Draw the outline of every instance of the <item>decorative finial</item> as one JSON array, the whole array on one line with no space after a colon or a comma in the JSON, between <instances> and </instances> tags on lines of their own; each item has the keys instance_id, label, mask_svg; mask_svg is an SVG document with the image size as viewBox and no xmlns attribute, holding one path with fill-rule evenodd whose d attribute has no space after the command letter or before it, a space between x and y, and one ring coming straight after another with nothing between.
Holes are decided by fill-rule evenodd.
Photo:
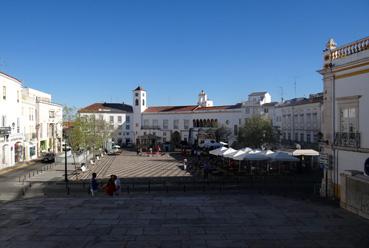
<instances>
[{"instance_id":1,"label":"decorative finial","mask_svg":"<svg viewBox=\"0 0 369 248\"><path fill-rule=\"evenodd\" d=\"M336 48L337 44L334 40L333 38L330 38L326 45L326 49L331 50Z\"/></svg>"}]
</instances>

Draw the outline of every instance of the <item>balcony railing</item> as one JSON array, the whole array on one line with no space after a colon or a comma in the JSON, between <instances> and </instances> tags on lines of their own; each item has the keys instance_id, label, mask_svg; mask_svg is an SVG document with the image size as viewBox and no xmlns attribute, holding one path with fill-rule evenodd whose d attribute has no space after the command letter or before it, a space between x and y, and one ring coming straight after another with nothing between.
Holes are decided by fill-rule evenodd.
<instances>
[{"instance_id":1,"label":"balcony railing","mask_svg":"<svg viewBox=\"0 0 369 248\"><path fill-rule=\"evenodd\" d=\"M0 127L0 136L6 136L10 134L11 132L11 127Z\"/></svg>"},{"instance_id":2,"label":"balcony railing","mask_svg":"<svg viewBox=\"0 0 369 248\"><path fill-rule=\"evenodd\" d=\"M149 129L154 130L161 130L161 127L159 126L151 126L146 125L142 126L142 129L147 130Z\"/></svg>"},{"instance_id":3,"label":"balcony railing","mask_svg":"<svg viewBox=\"0 0 369 248\"><path fill-rule=\"evenodd\" d=\"M360 133L350 133L342 132L339 132L335 133L335 144L336 146L349 147L359 148L360 146Z\"/></svg>"}]
</instances>

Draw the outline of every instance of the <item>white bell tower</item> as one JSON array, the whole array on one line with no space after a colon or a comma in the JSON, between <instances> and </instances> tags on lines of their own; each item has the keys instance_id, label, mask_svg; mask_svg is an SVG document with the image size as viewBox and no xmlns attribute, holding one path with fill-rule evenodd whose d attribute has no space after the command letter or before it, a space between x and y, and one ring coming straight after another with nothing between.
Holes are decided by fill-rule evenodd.
<instances>
[{"instance_id":1,"label":"white bell tower","mask_svg":"<svg viewBox=\"0 0 369 248\"><path fill-rule=\"evenodd\" d=\"M202 90L199 95L198 100L198 105L202 107L212 107L213 105L213 101L209 100L207 94L203 91L205 90Z\"/></svg>"},{"instance_id":2,"label":"white bell tower","mask_svg":"<svg viewBox=\"0 0 369 248\"><path fill-rule=\"evenodd\" d=\"M138 86L133 92L133 122L134 136L134 140L135 144L137 142L137 138L142 134L140 134L141 128L142 114L147 108L147 94L145 90L142 87Z\"/></svg>"}]
</instances>

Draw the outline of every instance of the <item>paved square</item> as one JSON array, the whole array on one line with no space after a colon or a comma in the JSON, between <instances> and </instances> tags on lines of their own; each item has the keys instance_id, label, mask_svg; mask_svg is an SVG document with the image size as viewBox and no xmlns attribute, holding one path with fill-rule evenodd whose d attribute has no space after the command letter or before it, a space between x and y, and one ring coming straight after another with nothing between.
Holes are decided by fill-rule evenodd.
<instances>
[{"instance_id":1,"label":"paved square","mask_svg":"<svg viewBox=\"0 0 369 248\"><path fill-rule=\"evenodd\" d=\"M115 198L104 197L96 198L36 198L7 203L0 206L0 247L135 247L245 247L369 247L369 221L336 207L310 202L274 196L251 194L207 194L153 195L126 195Z\"/></svg>"},{"instance_id":2,"label":"paved square","mask_svg":"<svg viewBox=\"0 0 369 248\"><path fill-rule=\"evenodd\" d=\"M126 151L124 150L120 155L112 156L106 156L88 171L80 176L83 180L91 177L92 172L96 172L99 178L107 178L114 174L121 178L146 177L184 177L191 176L190 174L185 172L181 167L182 163L168 154L163 155L143 156L137 156L136 152Z\"/></svg>"}]
</instances>

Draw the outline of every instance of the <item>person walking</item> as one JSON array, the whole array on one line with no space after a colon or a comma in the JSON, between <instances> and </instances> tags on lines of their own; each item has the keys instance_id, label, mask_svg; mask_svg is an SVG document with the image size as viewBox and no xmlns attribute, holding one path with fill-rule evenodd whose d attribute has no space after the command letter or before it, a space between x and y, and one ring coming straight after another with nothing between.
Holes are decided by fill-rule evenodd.
<instances>
[{"instance_id":1,"label":"person walking","mask_svg":"<svg viewBox=\"0 0 369 248\"><path fill-rule=\"evenodd\" d=\"M121 182L119 178L115 175L113 175L114 182L115 186L115 195L118 196L119 196L119 195L121 192Z\"/></svg>"},{"instance_id":2,"label":"person walking","mask_svg":"<svg viewBox=\"0 0 369 248\"><path fill-rule=\"evenodd\" d=\"M97 175L96 173L92 173L92 177L90 183L90 190L91 196L95 196L98 190L98 183L96 179Z\"/></svg>"}]
</instances>

